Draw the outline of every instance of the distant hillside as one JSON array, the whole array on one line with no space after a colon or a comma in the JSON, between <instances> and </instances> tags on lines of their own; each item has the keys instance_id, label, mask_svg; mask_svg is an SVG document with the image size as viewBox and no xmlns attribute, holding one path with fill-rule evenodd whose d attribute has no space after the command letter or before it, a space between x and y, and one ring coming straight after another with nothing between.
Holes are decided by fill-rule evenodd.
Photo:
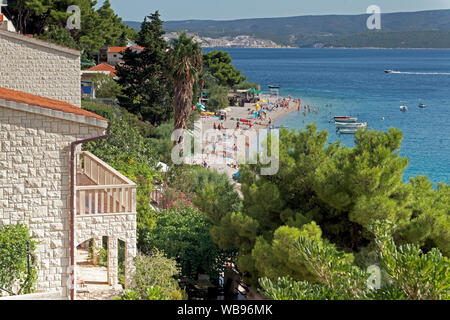
<instances>
[{"instance_id":1,"label":"distant hillside","mask_svg":"<svg viewBox=\"0 0 450 320\"><path fill-rule=\"evenodd\" d=\"M450 10L429 11L382 14L382 31L367 31L366 22L369 15L340 15L306 16L279 18L244 19L225 21L203 20L167 21L164 25L165 30L170 32L182 30L197 34L202 37L218 38L228 36L248 35L257 38L271 40L281 45L285 45L301 47L324 46L345 47L407 47L422 48L426 47L441 48L450 48L449 42L450 20ZM129 26L139 29L141 23L131 22L126 22Z\"/></svg>"}]
</instances>

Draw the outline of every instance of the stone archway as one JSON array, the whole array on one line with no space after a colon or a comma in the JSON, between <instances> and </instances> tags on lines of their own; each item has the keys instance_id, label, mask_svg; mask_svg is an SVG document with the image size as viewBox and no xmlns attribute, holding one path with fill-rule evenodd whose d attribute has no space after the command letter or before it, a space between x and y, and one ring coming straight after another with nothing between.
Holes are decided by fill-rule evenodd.
<instances>
[{"instance_id":1,"label":"stone archway","mask_svg":"<svg viewBox=\"0 0 450 320\"><path fill-rule=\"evenodd\" d=\"M91 238L77 245L76 250L77 281L77 285L80 291L88 285L108 285L108 273L107 264L105 260L106 252L103 244L102 237L97 238Z\"/></svg>"},{"instance_id":2,"label":"stone archway","mask_svg":"<svg viewBox=\"0 0 450 320\"><path fill-rule=\"evenodd\" d=\"M119 284L119 241L123 242L123 264L124 278L123 285L125 289L131 284L131 275L134 271L134 266L133 261L136 254L136 238L135 215L117 215L113 216L89 216L77 217L76 239L78 244L89 239L93 238L94 247L101 247L102 237L107 237L106 245L107 259L107 283L111 286L115 286ZM94 223L93 219L103 219L101 221ZM98 261L98 256L93 259ZM132 220L129 219L131 216Z\"/></svg>"},{"instance_id":3,"label":"stone archway","mask_svg":"<svg viewBox=\"0 0 450 320\"><path fill-rule=\"evenodd\" d=\"M76 272L77 276L77 299L84 300L109 300L121 295L124 289L126 289L130 281L130 275L134 270L133 264L135 244L123 240L115 236L110 235L108 236L98 236L95 238L84 237L88 239L77 246ZM91 250L97 248L101 250Z\"/></svg>"}]
</instances>

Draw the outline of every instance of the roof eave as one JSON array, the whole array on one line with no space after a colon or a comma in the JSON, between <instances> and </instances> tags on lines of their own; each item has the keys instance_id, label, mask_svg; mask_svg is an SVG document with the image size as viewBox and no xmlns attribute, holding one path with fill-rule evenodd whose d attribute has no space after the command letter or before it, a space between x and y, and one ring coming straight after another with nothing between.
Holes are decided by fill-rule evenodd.
<instances>
[{"instance_id":1,"label":"roof eave","mask_svg":"<svg viewBox=\"0 0 450 320\"><path fill-rule=\"evenodd\" d=\"M22 34L17 33L0 29L0 34L10 38L12 38L17 40L26 42L39 46L52 49L61 52L73 55L79 57L81 56L81 51L52 43L38 39L22 35Z\"/></svg>"},{"instance_id":2,"label":"roof eave","mask_svg":"<svg viewBox=\"0 0 450 320\"><path fill-rule=\"evenodd\" d=\"M108 128L108 121L82 115L78 115L73 113L65 112L48 108L37 106L27 104L4 99L0 99L0 107L3 107L15 110L39 115L58 119L63 120L74 122L104 129Z\"/></svg>"}]
</instances>

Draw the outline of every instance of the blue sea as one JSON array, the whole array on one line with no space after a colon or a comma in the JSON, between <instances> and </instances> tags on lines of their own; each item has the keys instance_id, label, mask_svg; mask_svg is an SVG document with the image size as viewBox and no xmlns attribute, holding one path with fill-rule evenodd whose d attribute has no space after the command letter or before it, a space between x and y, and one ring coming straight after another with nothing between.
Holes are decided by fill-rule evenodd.
<instances>
[{"instance_id":1,"label":"blue sea","mask_svg":"<svg viewBox=\"0 0 450 320\"><path fill-rule=\"evenodd\" d=\"M337 135L334 124L329 124L332 116L351 115L368 122L369 128L384 131L394 126L403 132L403 141L400 154L411 160L404 176L405 182L416 175L427 175L432 182L450 182L450 50L394 50L350 49L248 49L226 48L233 60L233 65L248 76L248 81L260 83L263 91L268 92L268 85L281 85L280 95L302 98L302 103L320 110L318 114L310 113L306 117L301 113L294 112L274 123L290 128L304 128L307 124L315 122L319 130L329 130L329 143L340 139L342 143L350 147L354 145L354 135ZM401 112L399 107L405 103L410 111ZM393 69L400 73L385 74L384 69ZM420 101L428 106L424 110L418 107ZM332 109L324 107L328 104L332 104Z\"/></svg>"}]
</instances>

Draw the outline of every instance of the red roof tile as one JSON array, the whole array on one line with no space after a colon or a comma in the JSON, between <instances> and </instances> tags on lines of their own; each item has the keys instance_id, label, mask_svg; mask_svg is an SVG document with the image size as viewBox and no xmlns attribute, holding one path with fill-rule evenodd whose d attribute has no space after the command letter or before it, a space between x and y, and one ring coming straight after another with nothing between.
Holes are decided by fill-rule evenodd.
<instances>
[{"instance_id":1,"label":"red roof tile","mask_svg":"<svg viewBox=\"0 0 450 320\"><path fill-rule=\"evenodd\" d=\"M133 47L108 47L108 52L113 53L119 53L123 51L124 51L129 48L132 49L144 50L145 48L141 46L137 46Z\"/></svg>"},{"instance_id":2,"label":"red roof tile","mask_svg":"<svg viewBox=\"0 0 450 320\"><path fill-rule=\"evenodd\" d=\"M39 96L31 94L13 90L0 87L0 99L22 103L30 105L64 112L94 118L101 120L107 121L106 119L98 115L65 102L57 100L46 98Z\"/></svg>"},{"instance_id":3,"label":"red roof tile","mask_svg":"<svg viewBox=\"0 0 450 320\"><path fill-rule=\"evenodd\" d=\"M106 63L102 63L98 65L88 69L87 71L105 71L109 72L111 76L116 76L116 71L115 67L110 65Z\"/></svg>"}]
</instances>

